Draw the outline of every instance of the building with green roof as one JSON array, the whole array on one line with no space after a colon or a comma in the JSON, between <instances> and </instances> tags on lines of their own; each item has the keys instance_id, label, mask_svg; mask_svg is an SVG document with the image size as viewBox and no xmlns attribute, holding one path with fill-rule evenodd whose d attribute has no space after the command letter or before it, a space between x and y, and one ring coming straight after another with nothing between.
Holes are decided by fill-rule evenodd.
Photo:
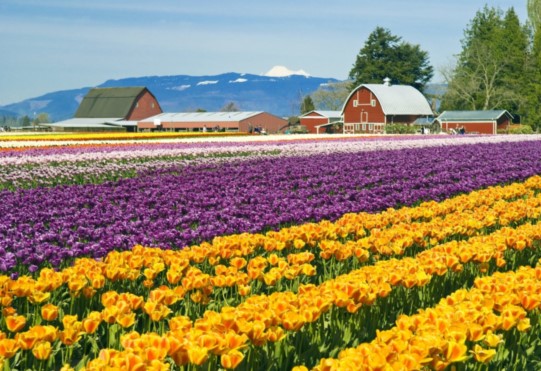
<instances>
[{"instance_id":1,"label":"building with green roof","mask_svg":"<svg viewBox=\"0 0 541 371\"><path fill-rule=\"evenodd\" d=\"M54 130L63 131L137 131L137 121L162 113L161 107L153 94L145 87L112 87L110 88L94 88L90 90L81 102L73 118L71 119L47 125Z\"/></svg>"}]
</instances>

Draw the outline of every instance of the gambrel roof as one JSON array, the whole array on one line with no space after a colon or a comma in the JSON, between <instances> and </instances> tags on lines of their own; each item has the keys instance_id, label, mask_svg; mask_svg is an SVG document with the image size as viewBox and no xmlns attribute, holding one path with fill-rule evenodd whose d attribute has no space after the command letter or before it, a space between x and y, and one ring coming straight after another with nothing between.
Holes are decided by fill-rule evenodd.
<instances>
[{"instance_id":1,"label":"gambrel roof","mask_svg":"<svg viewBox=\"0 0 541 371\"><path fill-rule=\"evenodd\" d=\"M106 118L117 117L126 118L132 110L136 104L138 99L144 92L149 91L144 87L115 87L113 88L94 88L89 91L79 106L74 116L76 118Z\"/></svg>"},{"instance_id":2,"label":"gambrel roof","mask_svg":"<svg viewBox=\"0 0 541 371\"><path fill-rule=\"evenodd\" d=\"M425 96L418 90L412 86L404 85L372 84L362 84L352 91L346 100L342 112L351 98L357 91L363 87L371 91L379 102L385 115L433 115L433 112Z\"/></svg>"}]
</instances>

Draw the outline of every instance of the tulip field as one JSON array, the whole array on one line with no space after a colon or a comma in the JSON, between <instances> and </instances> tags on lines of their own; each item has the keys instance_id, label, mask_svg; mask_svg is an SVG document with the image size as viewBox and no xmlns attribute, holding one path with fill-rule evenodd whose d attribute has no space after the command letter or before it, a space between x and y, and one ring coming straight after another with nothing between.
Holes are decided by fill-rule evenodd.
<instances>
[{"instance_id":1,"label":"tulip field","mask_svg":"<svg viewBox=\"0 0 541 371\"><path fill-rule=\"evenodd\" d=\"M5 370L413 370L541 370L541 135L476 136L472 135L353 136L325 135L316 137L223 135L219 137L171 136L151 133L125 136L115 133L0 137L0 366Z\"/></svg>"}]
</instances>

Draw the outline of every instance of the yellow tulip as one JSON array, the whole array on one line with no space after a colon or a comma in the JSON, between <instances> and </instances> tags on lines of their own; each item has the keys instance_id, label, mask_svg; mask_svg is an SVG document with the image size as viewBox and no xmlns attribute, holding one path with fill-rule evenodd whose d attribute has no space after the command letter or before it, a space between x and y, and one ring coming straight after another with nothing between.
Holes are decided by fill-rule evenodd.
<instances>
[{"instance_id":1,"label":"yellow tulip","mask_svg":"<svg viewBox=\"0 0 541 371\"><path fill-rule=\"evenodd\" d=\"M57 319L59 314L59 311L57 306L49 303L41 307L41 314L42 318L46 321L53 321Z\"/></svg>"},{"instance_id":2,"label":"yellow tulip","mask_svg":"<svg viewBox=\"0 0 541 371\"><path fill-rule=\"evenodd\" d=\"M42 341L35 344L33 348L32 347L32 352L35 357L40 360L44 360L48 359L50 355L52 350L51 343L46 341Z\"/></svg>"},{"instance_id":3,"label":"yellow tulip","mask_svg":"<svg viewBox=\"0 0 541 371\"><path fill-rule=\"evenodd\" d=\"M7 329L11 332L18 332L24 328L26 324L26 320L24 316L20 315L12 315L14 316L9 316L5 318Z\"/></svg>"},{"instance_id":4,"label":"yellow tulip","mask_svg":"<svg viewBox=\"0 0 541 371\"><path fill-rule=\"evenodd\" d=\"M475 344L472 353L474 356L475 360L479 362L486 363L490 362L492 359L496 354L496 350L494 349L485 349L480 346L481 345Z\"/></svg>"},{"instance_id":5,"label":"yellow tulip","mask_svg":"<svg viewBox=\"0 0 541 371\"><path fill-rule=\"evenodd\" d=\"M235 349L233 349L226 353L221 355L220 360L222 366L226 369L235 369L241 363L244 358L244 354L239 351Z\"/></svg>"}]
</instances>

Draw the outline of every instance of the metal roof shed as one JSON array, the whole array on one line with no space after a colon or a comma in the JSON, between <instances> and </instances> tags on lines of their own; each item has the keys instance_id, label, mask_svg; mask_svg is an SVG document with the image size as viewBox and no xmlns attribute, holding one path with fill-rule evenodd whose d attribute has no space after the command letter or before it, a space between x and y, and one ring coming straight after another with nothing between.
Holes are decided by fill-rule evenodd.
<instances>
[{"instance_id":1,"label":"metal roof shed","mask_svg":"<svg viewBox=\"0 0 541 371\"><path fill-rule=\"evenodd\" d=\"M472 110L468 111L444 111L434 120L440 125L442 130L448 132L456 131L463 126L467 133L484 134L497 134L497 130L507 130L512 121L513 115L506 110Z\"/></svg>"}]
</instances>

